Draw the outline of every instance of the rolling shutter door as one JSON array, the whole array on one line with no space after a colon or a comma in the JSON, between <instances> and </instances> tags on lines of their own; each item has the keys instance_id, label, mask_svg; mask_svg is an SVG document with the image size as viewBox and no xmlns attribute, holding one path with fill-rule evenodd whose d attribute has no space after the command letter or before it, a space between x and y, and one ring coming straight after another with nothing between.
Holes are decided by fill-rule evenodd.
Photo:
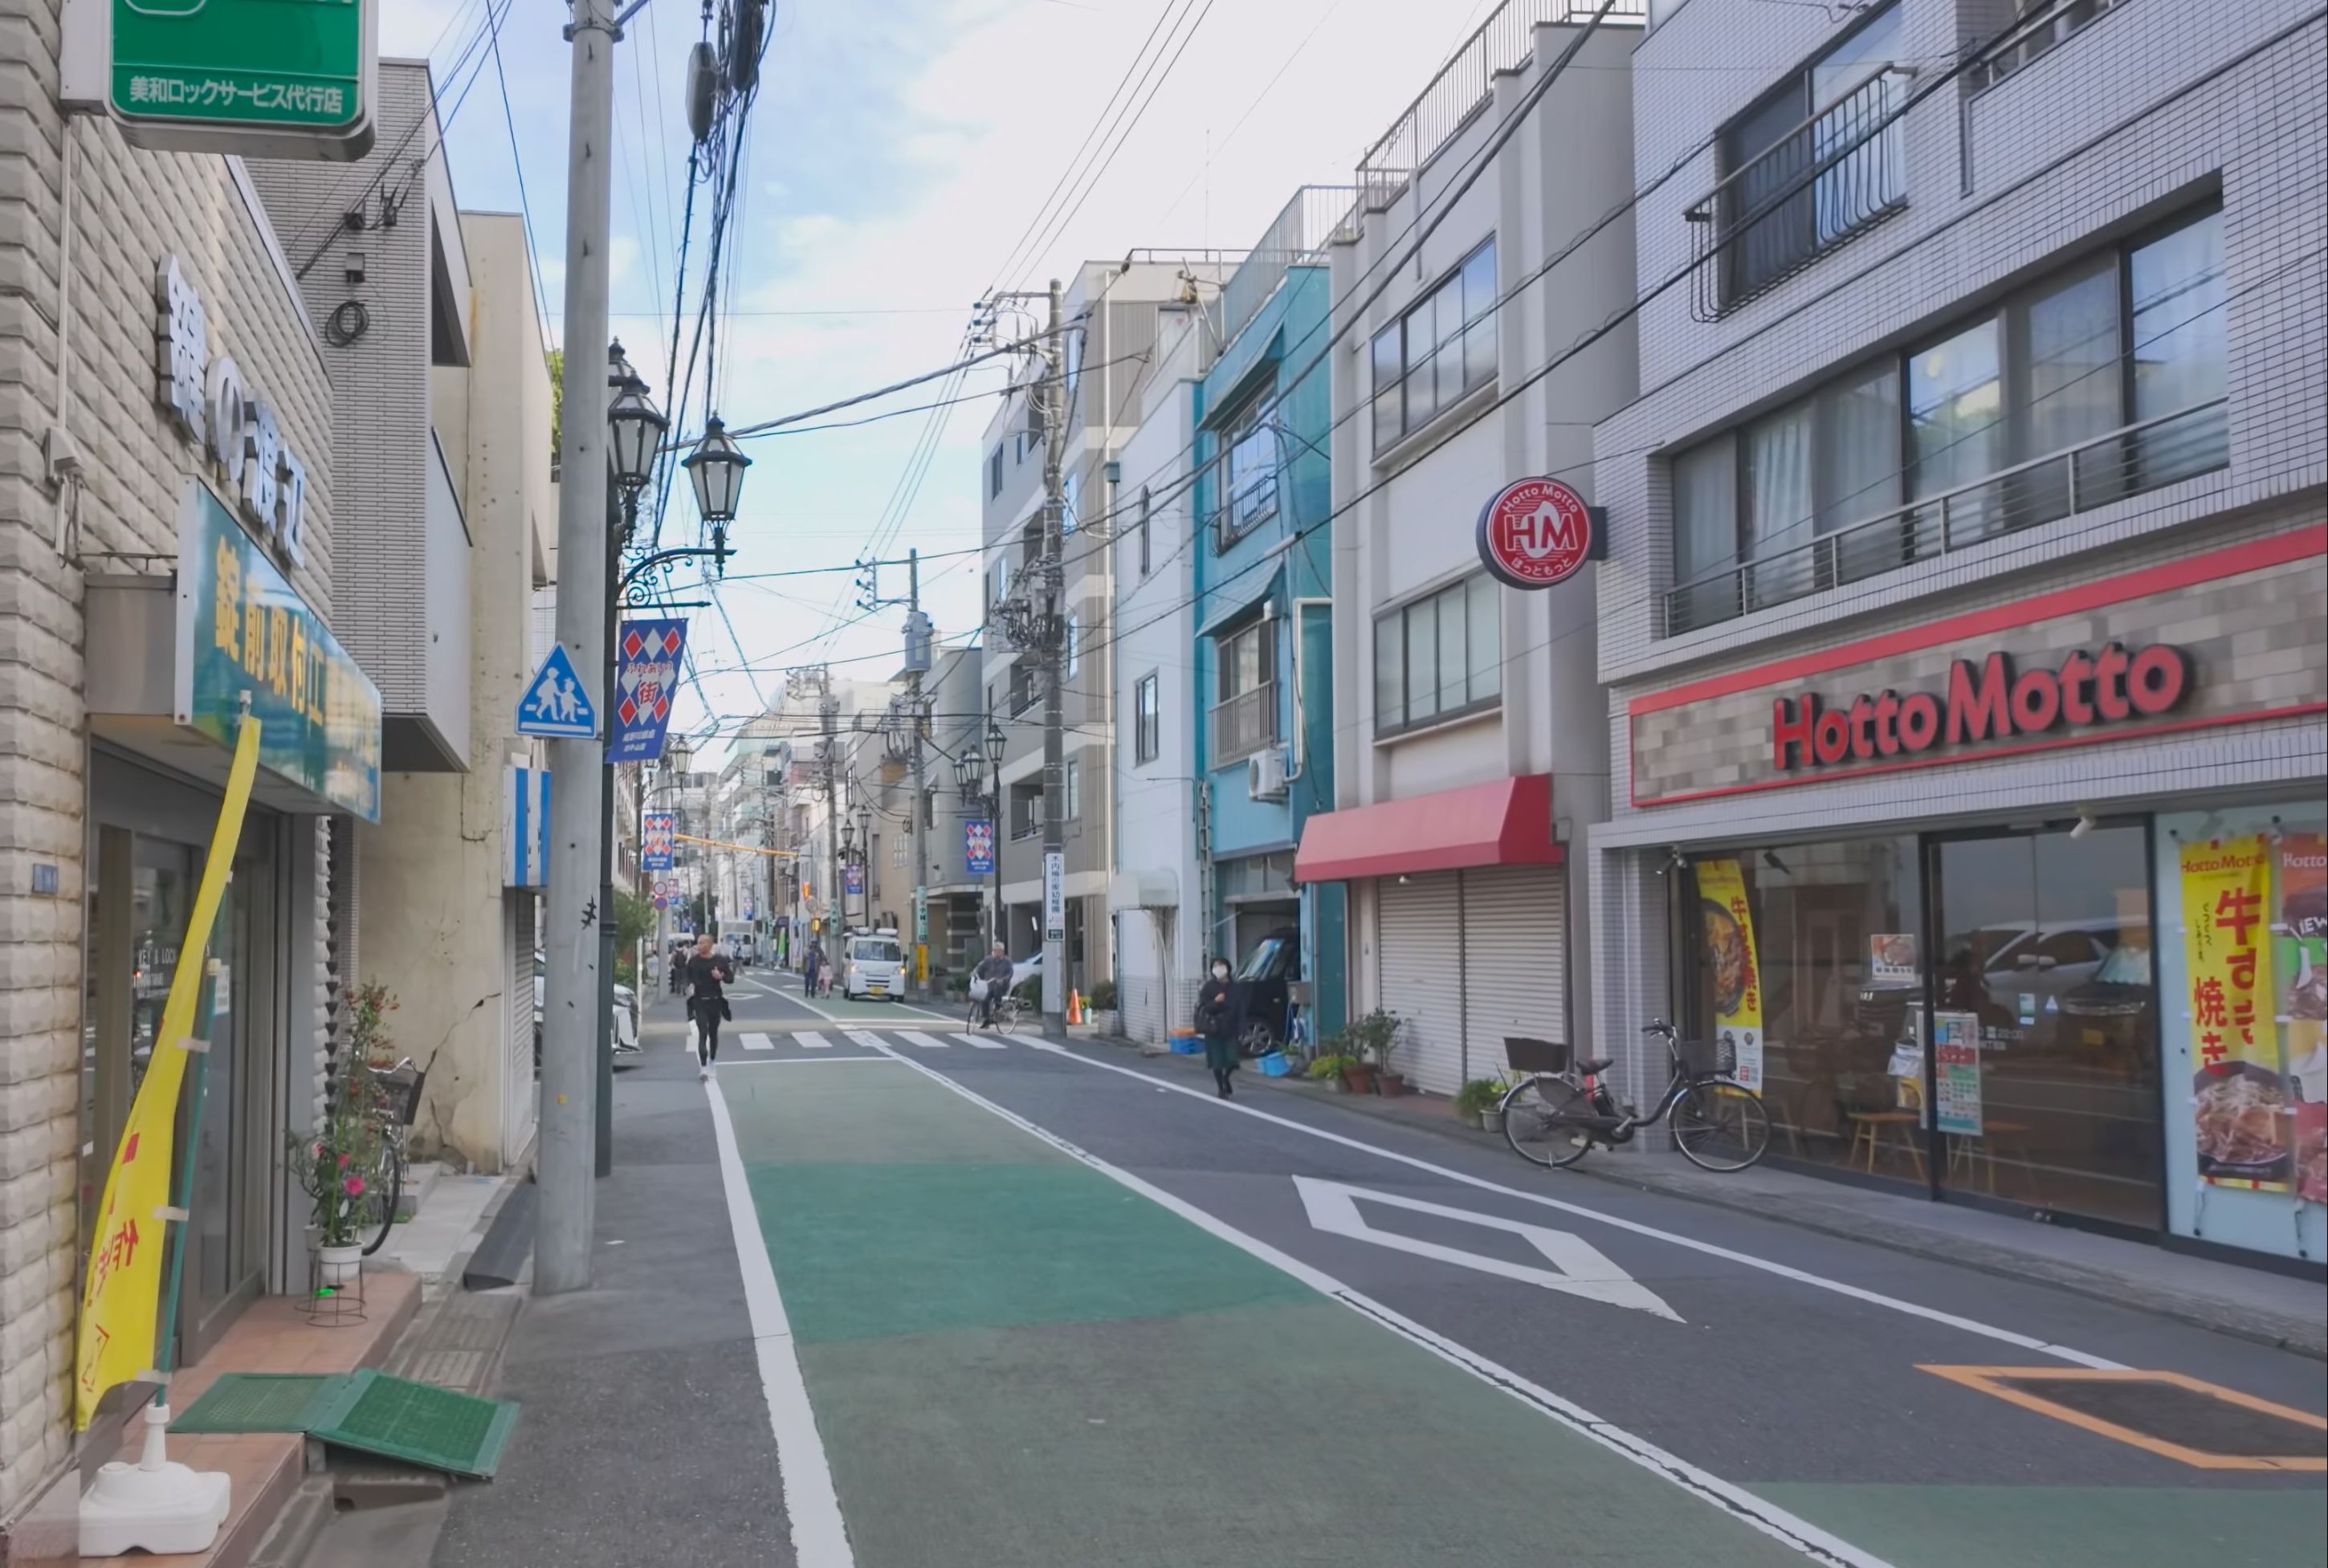
<instances>
[{"instance_id":1,"label":"rolling shutter door","mask_svg":"<svg viewBox=\"0 0 2328 1568\"><path fill-rule=\"evenodd\" d=\"M1458 929L1461 908L1455 873L1417 874L1403 883L1387 878L1378 883L1378 952L1383 1005L1403 1020L1400 1045L1392 1065L1419 1088L1450 1094L1461 1082L1461 1003Z\"/></svg>"},{"instance_id":2,"label":"rolling shutter door","mask_svg":"<svg viewBox=\"0 0 2328 1568\"><path fill-rule=\"evenodd\" d=\"M505 1168L521 1155L532 1134L536 1111L533 1057L533 991L536 895L530 889L511 889L504 894L504 932L511 959L502 1091L502 1157Z\"/></svg>"},{"instance_id":3,"label":"rolling shutter door","mask_svg":"<svg viewBox=\"0 0 2328 1568\"><path fill-rule=\"evenodd\" d=\"M1566 1040L1564 985L1566 963L1563 872L1555 867L1484 867L1463 872L1464 968L1469 983L1465 1001L1470 1076L1489 1077L1506 1067L1505 1036L1524 1036L1555 1041Z\"/></svg>"}]
</instances>

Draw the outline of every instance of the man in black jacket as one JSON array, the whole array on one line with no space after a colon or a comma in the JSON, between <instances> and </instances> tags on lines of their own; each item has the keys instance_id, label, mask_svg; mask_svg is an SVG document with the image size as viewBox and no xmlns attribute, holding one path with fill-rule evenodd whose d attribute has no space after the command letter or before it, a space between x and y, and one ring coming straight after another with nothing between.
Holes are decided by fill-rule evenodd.
<instances>
[{"instance_id":1,"label":"man in black jacket","mask_svg":"<svg viewBox=\"0 0 2328 1568\"><path fill-rule=\"evenodd\" d=\"M993 944L990 955L977 965L972 972L972 978L980 986L980 1023L990 1028L994 1021L996 1004L1009 991L1016 967L1009 957L1004 944L998 942Z\"/></svg>"},{"instance_id":2,"label":"man in black jacket","mask_svg":"<svg viewBox=\"0 0 2328 1568\"><path fill-rule=\"evenodd\" d=\"M700 1078L708 1083L718 1054L719 1025L732 1015L724 993L724 983L734 981L733 962L725 954L717 953L713 937L708 932L698 938L695 952L687 967L689 1016L696 1028Z\"/></svg>"}]
</instances>

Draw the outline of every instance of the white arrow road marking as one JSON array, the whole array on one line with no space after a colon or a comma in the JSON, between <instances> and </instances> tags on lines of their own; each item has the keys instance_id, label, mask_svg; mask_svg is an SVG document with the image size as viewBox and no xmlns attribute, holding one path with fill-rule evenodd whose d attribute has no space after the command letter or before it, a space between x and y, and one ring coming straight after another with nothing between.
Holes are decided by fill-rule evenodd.
<instances>
[{"instance_id":1,"label":"white arrow road marking","mask_svg":"<svg viewBox=\"0 0 2328 1568\"><path fill-rule=\"evenodd\" d=\"M1003 1049L1008 1048L1004 1041L984 1036L964 1032L956 1032L953 1038L976 1047L985 1049Z\"/></svg>"},{"instance_id":2,"label":"white arrow road marking","mask_svg":"<svg viewBox=\"0 0 2328 1568\"><path fill-rule=\"evenodd\" d=\"M831 1043L821 1033L813 1031L796 1031L793 1036L794 1043L806 1049L831 1049Z\"/></svg>"},{"instance_id":3,"label":"white arrow road marking","mask_svg":"<svg viewBox=\"0 0 2328 1568\"><path fill-rule=\"evenodd\" d=\"M897 1033L899 1038L908 1043L925 1049L949 1048L949 1042L922 1032L900 1029Z\"/></svg>"},{"instance_id":4,"label":"white arrow road marking","mask_svg":"<svg viewBox=\"0 0 2328 1568\"><path fill-rule=\"evenodd\" d=\"M879 1050L884 1048L884 1043L878 1034L869 1031L850 1029L842 1031L846 1038L854 1044L868 1049Z\"/></svg>"},{"instance_id":5,"label":"white arrow road marking","mask_svg":"<svg viewBox=\"0 0 2328 1568\"><path fill-rule=\"evenodd\" d=\"M1616 1306L1645 1311L1676 1322L1685 1321L1662 1300L1581 1237L1566 1232L1393 1194L1298 1175L1292 1177L1312 1225L1318 1230ZM1373 1228L1357 1207L1358 1199L1520 1235L1554 1266L1550 1271Z\"/></svg>"},{"instance_id":6,"label":"white arrow road marking","mask_svg":"<svg viewBox=\"0 0 2328 1568\"><path fill-rule=\"evenodd\" d=\"M759 1032L746 1032L740 1036L741 1044L746 1050L758 1052L772 1051L774 1047L769 1034Z\"/></svg>"}]
</instances>

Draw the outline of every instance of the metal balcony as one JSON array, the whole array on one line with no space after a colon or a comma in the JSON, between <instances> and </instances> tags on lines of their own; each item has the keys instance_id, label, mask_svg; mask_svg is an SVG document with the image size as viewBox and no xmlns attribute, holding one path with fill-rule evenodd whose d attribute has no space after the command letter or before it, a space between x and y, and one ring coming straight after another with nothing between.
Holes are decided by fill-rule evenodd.
<instances>
[{"instance_id":1,"label":"metal balcony","mask_svg":"<svg viewBox=\"0 0 2328 1568\"><path fill-rule=\"evenodd\" d=\"M1991 539L2049 523L2223 466L2228 463L2228 401L2220 399L2119 428L1942 493L1913 502L1800 546L1708 574L1665 594L1660 636L1678 635L1837 587L1863 580Z\"/></svg>"},{"instance_id":2,"label":"metal balcony","mask_svg":"<svg viewBox=\"0 0 2328 1568\"><path fill-rule=\"evenodd\" d=\"M1210 710L1213 740L1211 764L1218 767L1255 752L1276 739L1276 683L1266 681L1215 705Z\"/></svg>"},{"instance_id":3,"label":"metal balcony","mask_svg":"<svg viewBox=\"0 0 2328 1568\"><path fill-rule=\"evenodd\" d=\"M1299 189L1229 278L1224 289L1221 342L1233 343L1295 266L1323 264L1326 248L1333 239L1349 233L1356 190L1350 186L1305 186Z\"/></svg>"}]
</instances>

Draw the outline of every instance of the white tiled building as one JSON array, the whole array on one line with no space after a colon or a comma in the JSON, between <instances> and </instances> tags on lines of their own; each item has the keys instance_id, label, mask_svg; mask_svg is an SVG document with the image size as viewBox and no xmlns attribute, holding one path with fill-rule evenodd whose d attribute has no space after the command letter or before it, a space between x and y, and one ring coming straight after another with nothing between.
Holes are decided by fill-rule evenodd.
<instances>
[{"instance_id":1,"label":"white tiled building","mask_svg":"<svg viewBox=\"0 0 2328 1568\"><path fill-rule=\"evenodd\" d=\"M1600 575L1600 676L1609 686L1613 819L1591 834L1600 981L1594 1023L1644 1097L1664 1082L1664 1055L1637 1033L1652 1015L1735 1039L1777 1122L1775 1156L1947 1197L2319 1261L2328 1250L2321 1205L2238 1185L2195 1136L2191 1105L2215 1081L2189 1014L2180 844L2258 834L2295 845L2323 826L2328 343L2323 317L2323 26L2313 7L2267 0L2192 14L2164 0L1901 0L1829 13L1734 0L1661 5L1633 61L1640 397L1596 432L1597 480L1614 541ZM1965 1043L1944 1076L1932 1028ZM2311 1039L2290 1027L2282 1041L2298 1066Z\"/></svg>"}]
</instances>

